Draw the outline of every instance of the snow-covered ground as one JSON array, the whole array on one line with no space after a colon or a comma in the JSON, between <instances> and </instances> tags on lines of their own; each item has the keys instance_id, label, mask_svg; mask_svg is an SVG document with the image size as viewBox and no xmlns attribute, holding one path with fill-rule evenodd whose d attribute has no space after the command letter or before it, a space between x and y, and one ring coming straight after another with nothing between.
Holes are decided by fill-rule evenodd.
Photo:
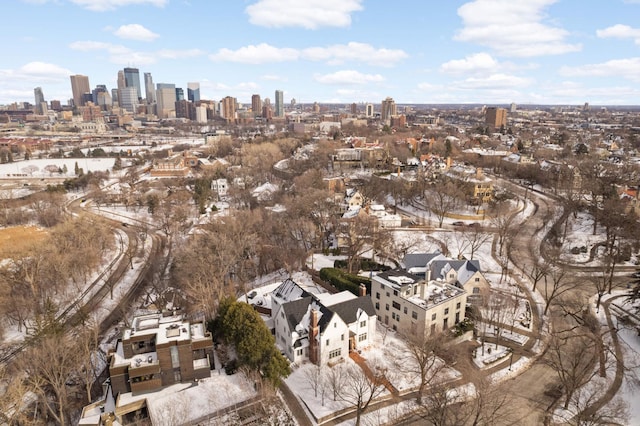
<instances>
[{"instance_id":1,"label":"snow-covered ground","mask_svg":"<svg viewBox=\"0 0 640 426\"><path fill-rule=\"evenodd\" d=\"M0 164L0 178L31 177L75 177L75 164L85 172L108 171L112 170L115 160L114 158L51 158L49 159L34 159L10 163ZM53 171L48 171L46 166L53 166L62 171L66 165L67 172L60 173L52 168Z\"/></svg>"}]
</instances>

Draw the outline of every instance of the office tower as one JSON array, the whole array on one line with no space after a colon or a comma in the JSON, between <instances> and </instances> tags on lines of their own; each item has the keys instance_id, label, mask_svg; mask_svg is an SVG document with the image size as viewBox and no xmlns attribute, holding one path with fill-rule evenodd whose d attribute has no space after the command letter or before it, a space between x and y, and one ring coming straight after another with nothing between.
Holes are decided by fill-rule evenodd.
<instances>
[{"instance_id":1,"label":"office tower","mask_svg":"<svg viewBox=\"0 0 640 426\"><path fill-rule=\"evenodd\" d=\"M119 97L118 95L119 89L115 88L114 87L111 91L112 104L118 104L119 106Z\"/></svg>"},{"instance_id":2,"label":"office tower","mask_svg":"<svg viewBox=\"0 0 640 426\"><path fill-rule=\"evenodd\" d=\"M78 107L83 105L82 98L85 93L91 93L89 82L89 78L84 75L71 75L70 78L73 98L74 106Z\"/></svg>"},{"instance_id":3,"label":"office tower","mask_svg":"<svg viewBox=\"0 0 640 426\"><path fill-rule=\"evenodd\" d=\"M184 95L184 90L181 88L177 88L175 89L176 95L176 101L180 101L185 100Z\"/></svg>"},{"instance_id":4,"label":"office tower","mask_svg":"<svg viewBox=\"0 0 640 426\"><path fill-rule=\"evenodd\" d=\"M144 73L145 93L146 99L146 103L148 104L152 104L156 102L156 95L155 88L151 74L152 73Z\"/></svg>"},{"instance_id":5,"label":"office tower","mask_svg":"<svg viewBox=\"0 0 640 426\"><path fill-rule=\"evenodd\" d=\"M365 109L365 113L366 117L373 117L374 115L374 105L369 103L369 104L366 105Z\"/></svg>"},{"instance_id":6,"label":"office tower","mask_svg":"<svg viewBox=\"0 0 640 426\"><path fill-rule=\"evenodd\" d=\"M117 88L118 90L123 89L126 87L126 82L124 72L123 70L119 70L117 74Z\"/></svg>"},{"instance_id":7,"label":"office tower","mask_svg":"<svg viewBox=\"0 0 640 426\"><path fill-rule=\"evenodd\" d=\"M58 111L62 111L62 106L60 101L58 100L51 100L50 103L51 109L58 112Z\"/></svg>"},{"instance_id":8,"label":"office tower","mask_svg":"<svg viewBox=\"0 0 640 426\"><path fill-rule=\"evenodd\" d=\"M208 121L207 116L207 109L206 105L201 105L196 107L196 121L199 123L205 123Z\"/></svg>"},{"instance_id":9,"label":"office tower","mask_svg":"<svg viewBox=\"0 0 640 426\"><path fill-rule=\"evenodd\" d=\"M106 92L99 92L97 93L96 104L97 105L103 110L109 110L112 105L112 99L108 91L104 91Z\"/></svg>"},{"instance_id":10,"label":"office tower","mask_svg":"<svg viewBox=\"0 0 640 426\"><path fill-rule=\"evenodd\" d=\"M176 89L174 84L159 83L155 86L157 87L156 93L157 105L157 114L159 118L171 118L175 116Z\"/></svg>"},{"instance_id":11,"label":"office tower","mask_svg":"<svg viewBox=\"0 0 640 426\"><path fill-rule=\"evenodd\" d=\"M98 94L101 93L107 92L107 89L105 85L97 85L95 89L93 89L92 94L92 102L97 105L98 103L97 98L98 100Z\"/></svg>"},{"instance_id":12,"label":"office tower","mask_svg":"<svg viewBox=\"0 0 640 426\"><path fill-rule=\"evenodd\" d=\"M229 122L234 121L236 116L237 106L237 100L233 97L228 96L223 98L221 102L221 116Z\"/></svg>"},{"instance_id":13,"label":"office tower","mask_svg":"<svg viewBox=\"0 0 640 426\"><path fill-rule=\"evenodd\" d=\"M253 94L251 100L252 110L255 116L260 115L261 115L262 109L262 105L261 98L259 94Z\"/></svg>"},{"instance_id":14,"label":"office tower","mask_svg":"<svg viewBox=\"0 0 640 426\"><path fill-rule=\"evenodd\" d=\"M124 109L132 113L135 113L137 108L138 103L138 99L137 92L135 87L131 86L132 87L126 87L120 90L119 99L119 106Z\"/></svg>"},{"instance_id":15,"label":"office tower","mask_svg":"<svg viewBox=\"0 0 640 426\"><path fill-rule=\"evenodd\" d=\"M123 73L124 71L124 75L125 83L126 87L134 87L136 90L137 100L142 99L141 85L140 82L139 70L136 68L124 68Z\"/></svg>"},{"instance_id":16,"label":"office tower","mask_svg":"<svg viewBox=\"0 0 640 426\"><path fill-rule=\"evenodd\" d=\"M46 105L42 89L41 87L38 87L34 88L34 93L35 103L36 113L41 115L45 113L43 110L43 103Z\"/></svg>"},{"instance_id":17,"label":"office tower","mask_svg":"<svg viewBox=\"0 0 640 426\"><path fill-rule=\"evenodd\" d=\"M486 124L494 129L499 129L504 126L506 127L507 121L507 110L503 108L491 107L487 107L485 114L485 118Z\"/></svg>"},{"instance_id":18,"label":"office tower","mask_svg":"<svg viewBox=\"0 0 640 426\"><path fill-rule=\"evenodd\" d=\"M517 107L516 103L511 103L510 108L510 112L513 113L517 112Z\"/></svg>"},{"instance_id":19,"label":"office tower","mask_svg":"<svg viewBox=\"0 0 640 426\"><path fill-rule=\"evenodd\" d=\"M283 95L283 91L281 90L276 90L275 93L275 116L278 117L284 117L284 108Z\"/></svg>"},{"instance_id":20,"label":"office tower","mask_svg":"<svg viewBox=\"0 0 640 426\"><path fill-rule=\"evenodd\" d=\"M191 82L187 84L187 88L188 100L194 103L199 102L201 98L200 97L200 84L197 82Z\"/></svg>"},{"instance_id":21,"label":"office tower","mask_svg":"<svg viewBox=\"0 0 640 426\"><path fill-rule=\"evenodd\" d=\"M356 115L358 111L357 105L356 103L352 103L350 107L350 110L351 114Z\"/></svg>"},{"instance_id":22,"label":"office tower","mask_svg":"<svg viewBox=\"0 0 640 426\"><path fill-rule=\"evenodd\" d=\"M391 117L397 115L397 110L395 102L391 97L387 97L386 99L382 101L381 106L381 121L390 121Z\"/></svg>"}]
</instances>

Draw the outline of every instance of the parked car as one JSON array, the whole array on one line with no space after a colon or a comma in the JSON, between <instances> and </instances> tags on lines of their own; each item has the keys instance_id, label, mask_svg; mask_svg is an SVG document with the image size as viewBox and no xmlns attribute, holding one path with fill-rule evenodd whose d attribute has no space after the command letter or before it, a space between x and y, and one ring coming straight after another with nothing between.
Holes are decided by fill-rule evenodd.
<instances>
[{"instance_id":1,"label":"parked car","mask_svg":"<svg viewBox=\"0 0 640 426\"><path fill-rule=\"evenodd\" d=\"M461 221L460 221L453 222L452 226L465 226L465 223Z\"/></svg>"}]
</instances>

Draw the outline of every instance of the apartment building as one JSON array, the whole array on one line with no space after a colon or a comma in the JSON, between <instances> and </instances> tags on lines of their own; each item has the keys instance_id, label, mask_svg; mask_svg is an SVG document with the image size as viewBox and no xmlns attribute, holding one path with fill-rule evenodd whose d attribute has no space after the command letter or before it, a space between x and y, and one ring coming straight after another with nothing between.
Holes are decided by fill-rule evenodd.
<instances>
[{"instance_id":1,"label":"apartment building","mask_svg":"<svg viewBox=\"0 0 640 426\"><path fill-rule=\"evenodd\" d=\"M453 326L464 319L465 313L467 294L463 289L443 281L437 280L428 281L401 269L397 269L378 274L372 278L371 291L371 296L376 314L384 324L401 333L409 335L419 335L427 333L433 333L447 329Z\"/></svg>"}]
</instances>

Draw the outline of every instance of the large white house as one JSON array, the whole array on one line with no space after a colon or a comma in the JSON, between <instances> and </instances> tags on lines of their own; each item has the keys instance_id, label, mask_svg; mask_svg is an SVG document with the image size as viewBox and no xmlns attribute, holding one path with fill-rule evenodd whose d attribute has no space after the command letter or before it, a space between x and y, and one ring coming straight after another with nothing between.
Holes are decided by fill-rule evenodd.
<instances>
[{"instance_id":1,"label":"large white house","mask_svg":"<svg viewBox=\"0 0 640 426\"><path fill-rule=\"evenodd\" d=\"M315 364L335 363L348 356L349 351L365 348L373 343L376 327L376 316L371 299L362 289L359 297L347 291L334 294L312 294L307 292L289 278L272 292L271 315L275 332L276 344L292 362L299 363L308 360Z\"/></svg>"},{"instance_id":2,"label":"large white house","mask_svg":"<svg viewBox=\"0 0 640 426\"><path fill-rule=\"evenodd\" d=\"M458 287L440 280L433 280L429 281L401 269L396 269L373 276L371 287L371 297L374 303L375 312L384 324L406 335L420 335L438 332L450 328L464 319L466 306L467 294L464 289Z\"/></svg>"}]
</instances>

